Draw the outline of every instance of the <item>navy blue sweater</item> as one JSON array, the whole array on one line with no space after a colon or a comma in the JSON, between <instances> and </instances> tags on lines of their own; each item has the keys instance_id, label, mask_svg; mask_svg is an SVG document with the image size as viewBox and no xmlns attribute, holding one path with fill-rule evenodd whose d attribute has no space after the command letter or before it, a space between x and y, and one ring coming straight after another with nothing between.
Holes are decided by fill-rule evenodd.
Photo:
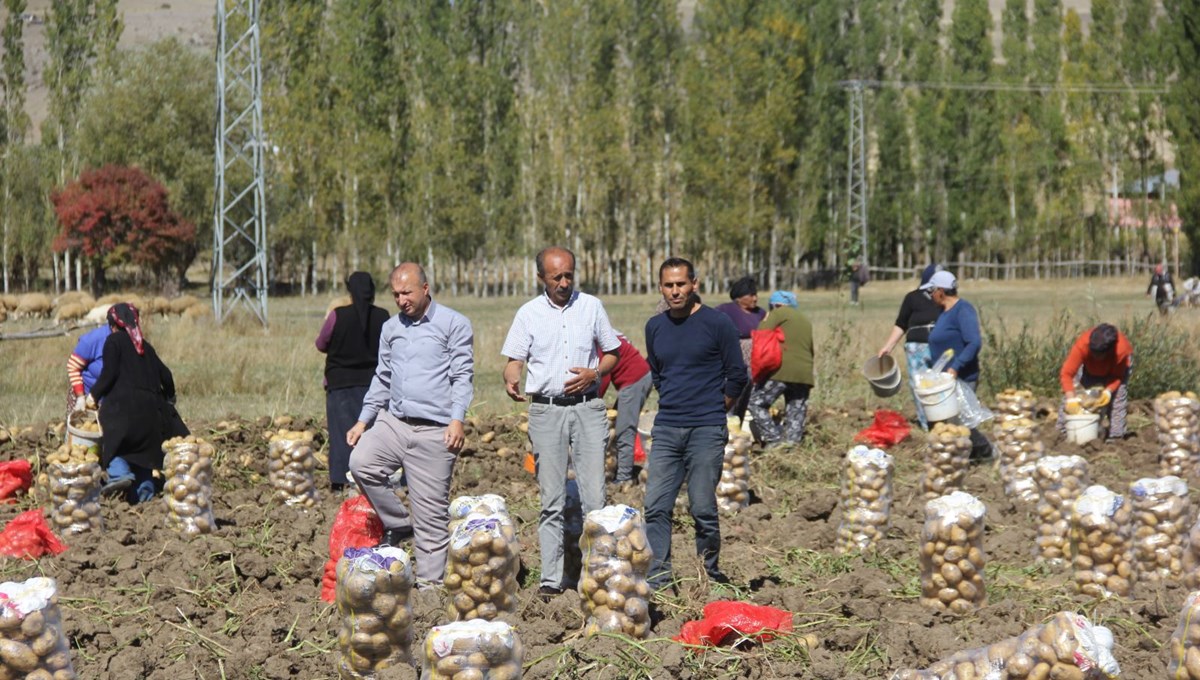
<instances>
[{"instance_id":1,"label":"navy blue sweater","mask_svg":"<svg viewBox=\"0 0 1200 680\"><path fill-rule=\"evenodd\" d=\"M676 427L689 427L726 424L725 396L736 398L748 382L747 368L742 358L737 329L728 317L707 306L702 307L684 319L673 319L668 313L656 314L646 323L645 334L648 362L651 368L653 382L659 393L659 409L655 424Z\"/></svg>"},{"instance_id":2,"label":"navy blue sweater","mask_svg":"<svg viewBox=\"0 0 1200 680\"><path fill-rule=\"evenodd\" d=\"M936 362L947 349L954 349L955 355L946 368L954 368L960 379L967 382L978 381L980 370L978 356L982 343L979 320L975 308L965 300L960 299L950 310L942 312L929 335L929 346L931 357L931 363Z\"/></svg>"}]
</instances>

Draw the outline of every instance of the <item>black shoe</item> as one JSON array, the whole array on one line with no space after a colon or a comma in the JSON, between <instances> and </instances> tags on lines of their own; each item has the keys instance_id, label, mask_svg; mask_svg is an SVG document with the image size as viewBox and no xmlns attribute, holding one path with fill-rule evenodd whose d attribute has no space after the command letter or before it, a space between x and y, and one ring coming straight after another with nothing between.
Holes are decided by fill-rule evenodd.
<instances>
[{"instance_id":1,"label":"black shoe","mask_svg":"<svg viewBox=\"0 0 1200 680\"><path fill-rule=\"evenodd\" d=\"M544 602L548 602L564 592L564 589L552 586L544 585L537 590L537 597Z\"/></svg>"},{"instance_id":2,"label":"black shoe","mask_svg":"<svg viewBox=\"0 0 1200 680\"><path fill-rule=\"evenodd\" d=\"M389 546L392 547L397 547L403 542L413 537L413 531L411 527L403 527L394 529L386 529L377 547Z\"/></svg>"},{"instance_id":3,"label":"black shoe","mask_svg":"<svg viewBox=\"0 0 1200 680\"><path fill-rule=\"evenodd\" d=\"M717 572L708 574L709 582L716 584L721 584L723 585L732 583L731 579L722 572L718 571Z\"/></svg>"},{"instance_id":4,"label":"black shoe","mask_svg":"<svg viewBox=\"0 0 1200 680\"><path fill-rule=\"evenodd\" d=\"M118 495L123 493L132 486L134 479L132 475L128 475L120 477L114 478L101 487L101 495L110 497Z\"/></svg>"}]
</instances>

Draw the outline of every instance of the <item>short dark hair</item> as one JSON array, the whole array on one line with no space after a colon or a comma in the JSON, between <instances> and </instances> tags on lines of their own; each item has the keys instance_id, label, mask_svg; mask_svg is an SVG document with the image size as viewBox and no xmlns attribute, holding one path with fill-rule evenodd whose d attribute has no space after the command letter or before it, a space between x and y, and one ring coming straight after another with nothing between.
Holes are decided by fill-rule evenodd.
<instances>
[{"instance_id":1,"label":"short dark hair","mask_svg":"<svg viewBox=\"0 0 1200 680\"><path fill-rule=\"evenodd\" d=\"M1089 352L1096 354L1106 354L1112 351L1118 343L1118 331L1116 327L1107 323L1103 323L1093 328L1089 336Z\"/></svg>"},{"instance_id":2,"label":"short dark hair","mask_svg":"<svg viewBox=\"0 0 1200 680\"><path fill-rule=\"evenodd\" d=\"M560 246L549 246L538 252L535 258L536 270L539 275L544 276L545 274L544 262L546 255L551 252L558 251L565 252L571 259L573 267L577 262L575 255L570 249Z\"/></svg>"},{"instance_id":3,"label":"short dark hair","mask_svg":"<svg viewBox=\"0 0 1200 680\"><path fill-rule=\"evenodd\" d=\"M696 278L694 265L689 260L678 257L670 257L661 264L659 270L659 277L661 282L663 273L666 269L671 268L686 267L689 280L694 281Z\"/></svg>"}]
</instances>

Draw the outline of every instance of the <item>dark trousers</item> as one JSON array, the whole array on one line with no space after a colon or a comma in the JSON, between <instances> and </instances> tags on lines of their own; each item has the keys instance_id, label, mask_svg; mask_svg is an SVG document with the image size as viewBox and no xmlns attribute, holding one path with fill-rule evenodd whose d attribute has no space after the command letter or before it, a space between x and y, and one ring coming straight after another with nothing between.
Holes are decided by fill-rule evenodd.
<instances>
[{"instance_id":1,"label":"dark trousers","mask_svg":"<svg viewBox=\"0 0 1200 680\"><path fill-rule=\"evenodd\" d=\"M356 423L361 410L368 386L355 386L328 390L326 400L327 422L329 437L329 475L331 484L347 484L346 474L349 469L349 461L352 448L346 443L346 434Z\"/></svg>"},{"instance_id":2,"label":"dark trousers","mask_svg":"<svg viewBox=\"0 0 1200 680\"><path fill-rule=\"evenodd\" d=\"M712 577L720 573L718 564L721 541L716 493L716 488L721 474L728 431L725 425L678 427L656 425L652 430L653 450L650 456L644 511L648 541L653 553L648 581L653 588L660 589L668 585L672 578L671 547L671 521L676 498L684 481L688 484L689 510L694 522L696 551L704 562L706 572Z\"/></svg>"}]
</instances>

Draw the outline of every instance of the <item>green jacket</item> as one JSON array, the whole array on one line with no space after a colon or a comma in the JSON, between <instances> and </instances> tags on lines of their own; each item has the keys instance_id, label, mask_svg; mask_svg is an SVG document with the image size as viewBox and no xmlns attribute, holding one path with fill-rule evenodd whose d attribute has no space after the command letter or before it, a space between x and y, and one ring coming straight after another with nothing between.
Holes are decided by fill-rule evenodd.
<instances>
[{"instance_id":1,"label":"green jacket","mask_svg":"<svg viewBox=\"0 0 1200 680\"><path fill-rule=\"evenodd\" d=\"M782 327L785 339L783 348L781 368L772 375L770 379L782 382L815 385L814 370L814 349L812 325L808 317L796 309L784 306L773 309L759 325L759 330L767 330Z\"/></svg>"}]
</instances>

